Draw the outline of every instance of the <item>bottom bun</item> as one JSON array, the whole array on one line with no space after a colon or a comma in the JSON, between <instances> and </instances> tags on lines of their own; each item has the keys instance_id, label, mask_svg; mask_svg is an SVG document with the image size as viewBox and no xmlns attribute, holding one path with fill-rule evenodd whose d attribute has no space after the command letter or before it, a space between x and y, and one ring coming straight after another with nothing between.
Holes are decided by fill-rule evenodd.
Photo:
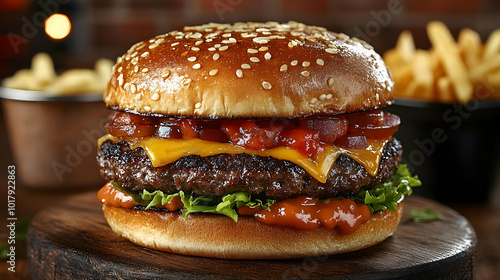
<instances>
[{"instance_id":1,"label":"bottom bun","mask_svg":"<svg viewBox=\"0 0 500 280\"><path fill-rule=\"evenodd\" d=\"M343 234L333 229L318 228L310 231L300 230L288 227L268 225L258 222L252 217L240 217L236 223L227 216L199 214L189 215L187 222L181 214L174 212L147 211L122 208L103 205L104 216L113 231L125 238L141 246L174 253L207 257L231 259L277 259L298 258L343 253L362 249L381 242L393 234L397 227L401 218L404 206L400 204L396 212L386 211L372 214L370 220L363 224L353 234Z\"/></svg>"}]
</instances>

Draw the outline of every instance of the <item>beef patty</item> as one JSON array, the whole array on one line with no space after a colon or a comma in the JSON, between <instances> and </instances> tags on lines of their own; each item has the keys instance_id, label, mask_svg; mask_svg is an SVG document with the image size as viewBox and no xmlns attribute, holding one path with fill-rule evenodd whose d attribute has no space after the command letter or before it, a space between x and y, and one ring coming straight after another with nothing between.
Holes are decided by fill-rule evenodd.
<instances>
[{"instance_id":1,"label":"beef patty","mask_svg":"<svg viewBox=\"0 0 500 280\"><path fill-rule=\"evenodd\" d=\"M108 181L112 180L119 183L121 187L134 191L145 189L152 191L159 189L167 193L174 193L181 190L201 195L222 195L238 191L246 191L252 194L265 194L270 197L277 199L303 195L325 198L337 196L352 197L364 186L371 186L381 183L392 175L401 160L402 152L402 147L399 141L393 138L384 148L377 175L373 177L366 171L364 167L349 157L343 156L338 157L325 183L319 182L302 168L290 161L245 154L219 154L207 157L202 157L195 155L183 157L174 162L164 166L153 167L149 158L142 148L131 149L126 142L113 142L108 140L102 144L98 152L97 157L101 175Z\"/></svg>"}]
</instances>

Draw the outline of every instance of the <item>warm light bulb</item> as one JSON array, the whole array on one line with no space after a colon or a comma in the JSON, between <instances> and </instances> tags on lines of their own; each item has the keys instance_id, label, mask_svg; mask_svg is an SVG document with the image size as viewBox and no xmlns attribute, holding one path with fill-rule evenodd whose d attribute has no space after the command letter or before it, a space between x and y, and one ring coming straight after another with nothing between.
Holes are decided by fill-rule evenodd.
<instances>
[{"instance_id":1,"label":"warm light bulb","mask_svg":"<svg viewBox=\"0 0 500 280\"><path fill-rule=\"evenodd\" d=\"M56 39L62 39L66 37L70 33L71 29L71 23L69 19L66 15L62 14L54 14L52 15L46 19L45 24L45 31L51 38Z\"/></svg>"}]
</instances>

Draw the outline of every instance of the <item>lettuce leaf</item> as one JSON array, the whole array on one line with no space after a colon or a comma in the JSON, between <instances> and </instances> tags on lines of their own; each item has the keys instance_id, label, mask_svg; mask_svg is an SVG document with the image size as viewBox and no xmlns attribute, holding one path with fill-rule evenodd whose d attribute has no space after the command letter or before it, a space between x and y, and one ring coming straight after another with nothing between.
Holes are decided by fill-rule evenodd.
<instances>
[{"instance_id":1,"label":"lettuce leaf","mask_svg":"<svg viewBox=\"0 0 500 280\"><path fill-rule=\"evenodd\" d=\"M264 210L267 210L275 201L271 199L266 199L262 200L257 198L253 198L251 195L244 192L238 192L229 194L222 196L197 196L181 191L171 194L164 193L163 191L159 190L152 192L145 190L135 192L122 188L115 182L111 182L114 187L118 190L126 193L132 196L139 205L145 206L145 210L158 205L163 205L175 197L179 197L183 203L184 207L181 212L186 220L188 219L188 214L195 212L212 213L225 215L236 221L238 220L238 216L237 209L243 206L247 206L251 208L259 207Z\"/></svg>"},{"instance_id":2,"label":"lettuce leaf","mask_svg":"<svg viewBox=\"0 0 500 280\"><path fill-rule=\"evenodd\" d=\"M421 186L421 181L419 180L417 175L412 176L405 164L400 164L397 170L387 181L372 188L366 188L361 190L354 198L358 201L365 204L369 207L371 213L384 210L396 211L397 205L399 203L407 196L411 195L413 192L412 188L414 187Z\"/></svg>"}]
</instances>

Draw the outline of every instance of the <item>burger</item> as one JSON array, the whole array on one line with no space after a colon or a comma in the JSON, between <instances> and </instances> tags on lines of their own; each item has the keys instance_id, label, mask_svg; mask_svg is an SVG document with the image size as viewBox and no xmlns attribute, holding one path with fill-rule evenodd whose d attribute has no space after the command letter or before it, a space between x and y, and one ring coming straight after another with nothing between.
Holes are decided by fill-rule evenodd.
<instances>
[{"instance_id":1,"label":"burger","mask_svg":"<svg viewBox=\"0 0 500 280\"><path fill-rule=\"evenodd\" d=\"M389 72L380 56L364 41L318 27L296 23L250 23L207 24L170 32L135 44L122 56L118 58L103 98L107 106L113 110L106 128L108 133L99 139L97 159L101 174L108 183L97 194L110 228L119 235L142 246L179 254L232 259L271 259L294 258L341 253L362 249L381 242L393 234L401 218L404 198L421 182L401 164L402 146L393 136L400 124L400 117L380 110L392 102L394 85Z\"/></svg>"}]
</instances>

